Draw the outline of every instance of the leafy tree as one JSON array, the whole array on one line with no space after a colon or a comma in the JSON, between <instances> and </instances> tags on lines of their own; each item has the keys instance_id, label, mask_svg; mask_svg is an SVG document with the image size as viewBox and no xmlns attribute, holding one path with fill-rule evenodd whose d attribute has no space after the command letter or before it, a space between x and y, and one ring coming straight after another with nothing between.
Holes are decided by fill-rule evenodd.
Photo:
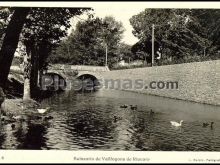
<instances>
[{"instance_id":1,"label":"leafy tree","mask_svg":"<svg viewBox=\"0 0 220 165\"><path fill-rule=\"evenodd\" d=\"M118 46L117 51L118 56L119 54L119 60L123 60L122 59L126 61L124 62L128 62L128 63L136 59L135 58L135 57L131 50L132 46L124 43L120 43Z\"/></svg>"},{"instance_id":2,"label":"leafy tree","mask_svg":"<svg viewBox=\"0 0 220 165\"><path fill-rule=\"evenodd\" d=\"M142 60L148 63L151 63L152 55L152 50L151 52L152 46L152 44L150 40L145 40L147 41L140 41L133 45L131 49L131 52L136 56L132 57L136 60ZM155 59L157 59L158 55L157 53L160 48L160 46L158 42L157 41L154 45L155 49L154 55L155 53Z\"/></svg>"},{"instance_id":3,"label":"leafy tree","mask_svg":"<svg viewBox=\"0 0 220 165\"><path fill-rule=\"evenodd\" d=\"M25 65L24 71L24 77L27 82L25 86L29 88L30 84L32 85L33 89L36 88L37 82L38 76L37 78L39 67L41 70L45 66L45 62L53 46L60 42L60 38L67 36L67 30L70 26L70 20L73 16L82 14L85 11L90 10L87 8L7 8L14 13L10 15L13 15L8 19L10 20L7 27L7 30L10 31L10 34L6 31L4 40L0 54L0 63L5 61L7 58L7 67L2 69L0 67L1 71L0 77L4 77L4 79L1 78L1 84L5 84L12 60L14 55L14 52L17 47L19 39L19 35L21 34L20 41L25 45L26 49ZM9 55L3 59L2 60L1 55L5 55L5 47L10 47L14 47L12 48ZM30 90L26 90L24 98L30 98ZM2 18L6 12L0 13ZM5 41L8 45L4 45ZM11 43L8 41L14 41ZM10 36L11 38L7 37Z\"/></svg>"},{"instance_id":4,"label":"leafy tree","mask_svg":"<svg viewBox=\"0 0 220 165\"><path fill-rule=\"evenodd\" d=\"M157 49L154 51L161 51L164 56L170 56L178 60L186 56L191 56L196 54L203 55L204 49L210 45L210 41L206 38L206 34L204 33L204 29L198 20L194 16L191 9L147 9L146 10L134 16L129 20L134 29L133 34L140 39L139 43L144 46L141 48L147 53L151 52L151 46L145 46L151 44L152 25L155 24L155 43Z\"/></svg>"},{"instance_id":5,"label":"leafy tree","mask_svg":"<svg viewBox=\"0 0 220 165\"><path fill-rule=\"evenodd\" d=\"M207 46L206 47L208 52L209 49L210 53L214 53L214 51L216 51L220 49L220 14L220 10L218 9L196 9L198 10L193 10L191 11L193 16L194 16L201 25L203 28L203 30L207 39L212 42L211 43L211 44Z\"/></svg>"},{"instance_id":6,"label":"leafy tree","mask_svg":"<svg viewBox=\"0 0 220 165\"><path fill-rule=\"evenodd\" d=\"M25 74L24 72L24 77L27 82L24 89L26 91L31 91L29 92L24 92L24 99L32 97L36 97L38 94L38 71L42 72L46 65L46 61L53 47L60 42L61 38L65 37L67 34L67 30L71 26L70 22L70 18L75 16L81 14L89 8L33 8L27 18L24 28L22 32L22 41L26 48L27 56L24 62L25 69L24 67ZM30 88L29 85L27 85L30 84Z\"/></svg>"},{"instance_id":7,"label":"leafy tree","mask_svg":"<svg viewBox=\"0 0 220 165\"><path fill-rule=\"evenodd\" d=\"M104 19L98 18L88 18L87 20L83 21L77 23L76 28L72 32L70 36L60 44L60 45L56 50L50 60L51 62L55 63L59 61L67 62L71 64L100 65L105 65L105 54L107 48L108 56L108 64L110 65L116 61L117 61L117 48L121 42L122 36L124 29L121 22L116 21L113 17L105 17Z\"/></svg>"},{"instance_id":8,"label":"leafy tree","mask_svg":"<svg viewBox=\"0 0 220 165\"><path fill-rule=\"evenodd\" d=\"M12 12L9 8L5 7L0 7L0 48L2 45L3 40L6 30L7 26L9 22L10 14L11 16Z\"/></svg>"},{"instance_id":9,"label":"leafy tree","mask_svg":"<svg viewBox=\"0 0 220 165\"><path fill-rule=\"evenodd\" d=\"M26 20L26 16L27 16L30 10L30 8L13 8L14 10L13 14L11 17L10 21L7 26L2 44L0 52L0 86L4 88L6 84L7 79L10 69L11 64L14 56L14 54L18 44L20 34L22 30L24 24Z\"/></svg>"}]
</instances>

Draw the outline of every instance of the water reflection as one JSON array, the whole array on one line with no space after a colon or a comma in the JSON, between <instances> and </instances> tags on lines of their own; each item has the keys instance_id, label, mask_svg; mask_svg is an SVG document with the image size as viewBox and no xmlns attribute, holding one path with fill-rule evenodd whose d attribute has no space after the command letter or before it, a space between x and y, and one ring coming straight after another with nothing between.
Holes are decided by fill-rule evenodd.
<instances>
[{"instance_id":1,"label":"water reflection","mask_svg":"<svg viewBox=\"0 0 220 165\"><path fill-rule=\"evenodd\" d=\"M218 129L220 125L220 120L218 116L220 115L219 107L177 100L168 99L160 97L143 95L134 93L118 91L99 91L94 93L80 93L68 92L55 95L49 99L45 99L42 103L44 107L50 106L52 110L49 115L55 117L51 121L45 122L24 122L16 123L16 128L12 131L11 124L3 125L1 133L0 147L6 149L51 149L74 150L92 149L95 150L138 150L161 151L220 151L220 130ZM170 123L171 120L179 121L184 120L183 126L180 128L172 127ZM138 109L122 108L119 107L124 104L131 105L138 105ZM206 127L202 127L202 123L214 121L214 128ZM150 113L152 108L154 113Z\"/></svg>"},{"instance_id":2,"label":"water reflection","mask_svg":"<svg viewBox=\"0 0 220 165\"><path fill-rule=\"evenodd\" d=\"M24 149L22 148L29 149L42 149L47 148L46 144L46 140L44 136L45 136L46 132L46 128L44 125L40 124L33 123L29 123L26 125L27 124L22 124L22 126L18 128L16 132L14 132L14 136L17 137L18 146L16 147L19 149Z\"/></svg>"}]
</instances>

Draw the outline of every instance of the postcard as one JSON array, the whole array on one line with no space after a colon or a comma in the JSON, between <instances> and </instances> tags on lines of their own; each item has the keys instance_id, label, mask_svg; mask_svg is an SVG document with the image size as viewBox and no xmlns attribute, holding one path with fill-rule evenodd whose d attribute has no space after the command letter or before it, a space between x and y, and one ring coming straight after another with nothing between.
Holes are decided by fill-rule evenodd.
<instances>
[{"instance_id":1,"label":"postcard","mask_svg":"<svg viewBox=\"0 0 220 165\"><path fill-rule=\"evenodd\" d=\"M220 163L220 32L220 2L214 2L121 2L113 1L103 2L88 1L74 2L35 2L0 2L0 103L1 107L0 116L0 163L125 163Z\"/></svg>"}]
</instances>

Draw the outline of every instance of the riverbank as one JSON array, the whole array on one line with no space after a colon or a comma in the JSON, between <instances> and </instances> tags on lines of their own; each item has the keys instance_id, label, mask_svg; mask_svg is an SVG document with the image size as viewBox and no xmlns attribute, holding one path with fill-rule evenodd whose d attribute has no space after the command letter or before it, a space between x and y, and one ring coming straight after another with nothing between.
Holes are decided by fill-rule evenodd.
<instances>
[{"instance_id":1,"label":"riverbank","mask_svg":"<svg viewBox=\"0 0 220 165\"><path fill-rule=\"evenodd\" d=\"M1 107L3 114L10 115L8 114L19 115L25 113L34 111L34 108L38 107L39 105L36 101L32 100L28 101L24 101L21 99L5 99L5 101L3 102Z\"/></svg>"},{"instance_id":2,"label":"riverbank","mask_svg":"<svg viewBox=\"0 0 220 165\"><path fill-rule=\"evenodd\" d=\"M44 120L45 119L49 117L45 115L43 116L41 116L37 110L37 109L40 105L36 101L32 100L24 101L21 99L5 99L1 106L1 123L4 124L8 124L18 122L25 122L23 121L30 122L35 122L42 123ZM43 120L40 120L41 119Z\"/></svg>"}]
</instances>

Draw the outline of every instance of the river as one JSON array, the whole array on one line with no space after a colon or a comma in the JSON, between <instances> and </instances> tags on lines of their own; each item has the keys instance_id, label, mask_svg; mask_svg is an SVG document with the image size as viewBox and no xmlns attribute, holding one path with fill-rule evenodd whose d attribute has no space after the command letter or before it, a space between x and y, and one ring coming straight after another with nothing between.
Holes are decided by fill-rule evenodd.
<instances>
[{"instance_id":1,"label":"river","mask_svg":"<svg viewBox=\"0 0 220 165\"><path fill-rule=\"evenodd\" d=\"M135 93L123 91L107 90L100 90L100 91L89 93L78 93L70 91L55 95L42 101L42 107L49 107L52 109L47 113L54 118L46 122L38 123L21 122L16 124L16 128L12 129L10 124L1 126L0 141L0 149L37 149L49 150L53 149L60 150L126 150L134 151L138 150L147 151L220 151L220 107L172 99ZM182 127L178 128L171 126L170 121L173 120L178 121L184 120ZM133 110L129 108L119 108L123 104L132 105L137 105L137 109ZM203 122L214 122L213 129L209 126L203 127ZM151 108L154 113L150 113Z\"/></svg>"}]
</instances>

